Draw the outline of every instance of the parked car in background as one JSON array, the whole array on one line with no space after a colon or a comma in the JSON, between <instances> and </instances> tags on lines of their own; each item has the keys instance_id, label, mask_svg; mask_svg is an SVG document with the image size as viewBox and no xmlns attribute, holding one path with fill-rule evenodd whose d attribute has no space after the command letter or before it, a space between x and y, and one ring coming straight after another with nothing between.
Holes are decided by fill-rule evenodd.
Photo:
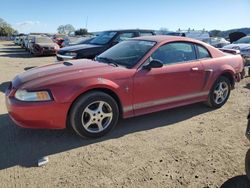
<instances>
[{"instance_id":1,"label":"parked car in background","mask_svg":"<svg viewBox=\"0 0 250 188\"><path fill-rule=\"evenodd\" d=\"M62 42L62 47L71 46L75 45L86 44L95 37L93 36L89 36L87 37L82 37L78 38L74 37L69 37L65 38L63 44Z\"/></svg>"},{"instance_id":2,"label":"parked car in background","mask_svg":"<svg viewBox=\"0 0 250 188\"><path fill-rule=\"evenodd\" d=\"M242 57L238 55L227 55L218 49L200 41L182 37L164 36L145 36L124 41L116 45L99 55L93 60L85 59L68 61L31 69L15 77L6 92L6 104L10 116L17 125L28 128L37 128L60 129L66 128L66 125L71 126L79 136L100 137L110 131L117 123L119 117L127 118L171 108L199 102L206 102L211 108L220 108L226 103L236 82L240 81L239 74L243 67ZM104 33L106 37L99 41L109 41L110 33Z\"/></svg>"},{"instance_id":3,"label":"parked car in background","mask_svg":"<svg viewBox=\"0 0 250 188\"><path fill-rule=\"evenodd\" d=\"M26 48L28 52L32 53L31 52L31 48L32 49L34 43L32 41L35 39L33 38L40 36L38 35L33 35L31 36L30 36L28 41L27 42L27 48Z\"/></svg>"},{"instance_id":4,"label":"parked car in background","mask_svg":"<svg viewBox=\"0 0 250 188\"><path fill-rule=\"evenodd\" d=\"M54 43L52 39L48 37L42 36L35 36L37 37L33 37L31 41L31 50L30 48L31 53L35 55L35 56L48 55L54 55L58 51L60 47L59 48L58 44Z\"/></svg>"},{"instance_id":5,"label":"parked car in background","mask_svg":"<svg viewBox=\"0 0 250 188\"><path fill-rule=\"evenodd\" d=\"M34 37L39 36L41 35L29 35L31 34L27 35L24 39L24 48L28 51L29 51L31 47L30 48L30 43Z\"/></svg>"},{"instance_id":6,"label":"parked car in background","mask_svg":"<svg viewBox=\"0 0 250 188\"><path fill-rule=\"evenodd\" d=\"M242 38L241 38L238 40L234 42L233 43L223 47L223 48L228 49L233 49L240 50L240 51L242 55L242 56L250 58L250 36L246 36Z\"/></svg>"},{"instance_id":7,"label":"parked car in background","mask_svg":"<svg viewBox=\"0 0 250 188\"><path fill-rule=\"evenodd\" d=\"M221 48L231 43L224 38L220 37L211 37L207 39L203 39L202 41L207 43L217 48Z\"/></svg>"},{"instance_id":8,"label":"parked car in background","mask_svg":"<svg viewBox=\"0 0 250 188\"><path fill-rule=\"evenodd\" d=\"M88 42L88 44L77 45L61 48L57 53L57 60L60 61L71 59L78 59L85 58L92 59L97 55L98 55L113 46L122 41L135 37L149 35L155 35L154 31L152 30L141 30L138 29L134 30L119 30L105 31L101 33L96 37Z\"/></svg>"},{"instance_id":9,"label":"parked car in background","mask_svg":"<svg viewBox=\"0 0 250 188\"><path fill-rule=\"evenodd\" d=\"M24 40L26 36L27 35L24 35L19 37L19 41L18 45L22 47L20 48L24 48Z\"/></svg>"},{"instance_id":10,"label":"parked car in background","mask_svg":"<svg viewBox=\"0 0 250 188\"><path fill-rule=\"evenodd\" d=\"M18 36L16 36L14 40L14 44L16 45L20 45L19 44L20 37Z\"/></svg>"},{"instance_id":11,"label":"parked car in background","mask_svg":"<svg viewBox=\"0 0 250 188\"><path fill-rule=\"evenodd\" d=\"M187 37L195 39L200 40L202 41L210 38L209 32L204 30L193 30L189 29L187 30L179 30L176 32L170 32L166 33L166 35L177 36Z\"/></svg>"},{"instance_id":12,"label":"parked car in background","mask_svg":"<svg viewBox=\"0 0 250 188\"><path fill-rule=\"evenodd\" d=\"M245 67L248 67L248 76L250 76L250 36L247 36L243 37L236 41L231 44L227 45L222 48L226 49L230 49L239 50L244 59L244 63Z\"/></svg>"},{"instance_id":13,"label":"parked car in background","mask_svg":"<svg viewBox=\"0 0 250 188\"><path fill-rule=\"evenodd\" d=\"M67 35L61 34L55 34L53 37L54 42L58 44L60 48L61 46L62 48L62 44L63 42L65 37L67 37Z\"/></svg>"}]
</instances>

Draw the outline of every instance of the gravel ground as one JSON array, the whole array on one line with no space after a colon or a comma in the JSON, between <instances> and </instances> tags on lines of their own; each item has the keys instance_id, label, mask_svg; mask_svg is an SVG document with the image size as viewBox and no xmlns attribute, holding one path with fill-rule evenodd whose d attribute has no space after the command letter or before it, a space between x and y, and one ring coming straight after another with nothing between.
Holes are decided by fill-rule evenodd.
<instances>
[{"instance_id":1,"label":"gravel ground","mask_svg":"<svg viewBox=\"0 0 250 188\"><path fill-rule=\"evenodd\" d=\"M9 42L0 42L0 154L0 177L1 187L151 187L188 187L192 188L199 187L250 187L244 171L244 156L250 145L249 141L244 136L247 123L246 117L250 106L250 77L246 78L236 85L236 89L232 92L229 100L221 109L213 110L202 104L196 104L120 121L115 130L103 138L93 140L80 138L69 130L33 130L19 128L9 119L5 105L4 93L7 83L17 74L30 67L43 65L55 62L55 57L32 57L23 50ZM49 156L49 163L42 167L37 167L37 160L44 156Z\"/></svg>"}]
</instances>

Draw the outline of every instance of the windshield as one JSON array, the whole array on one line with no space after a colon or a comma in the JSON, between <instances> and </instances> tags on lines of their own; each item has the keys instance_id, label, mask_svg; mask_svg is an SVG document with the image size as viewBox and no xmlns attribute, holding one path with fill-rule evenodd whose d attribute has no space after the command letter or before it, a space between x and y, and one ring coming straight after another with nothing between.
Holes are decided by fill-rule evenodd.
<instances>
[{"instance_id":1,"label":"windshield","mask_svg":"<svg viewBox=\"0 0 250 188\"><path fill-rule=\"evenodd\" d=\"M90 44L94 44L101 45L106 44L115 36L117 32L109 31L111 32L106 31L108 32L103 32L98 36L89 42Z\"/></svg>"},{"instance_id":2,"label":"windshield","mask_svg":"<svg viewBox=\"0 0 250 188\"><path fill-rule=\"evenodd\" d=\"M94 38L92 37L88 37L86 38L82 38L74 42L76 44L85 44L92 40Z\"/></svg>"},{"instance_id":3,"label":"windshield","mask_svg":"<svg viewBox=\"0 0 250 188\"><path fill-rule=\"evenodd\" d=\"M149 41L135 40L132 40L128 41L124 41L114 46L103 53L96 57L96 60L99 61L107 63L114 63L114 62L118 65L124 66L128 68L131 68L138 63L139 60L157 43L155 42ZM111 60L108 62L106 61Z\"/></svg>"},{"instance_id":4,"label":"windshield","mask_svg":"<svg viewBox=\"0 0 250 188\"><path fill-rule=\"evenodd\" d=\"M241 38L233 43L236 43L234 44L244 43L248 43L249 45L250 41L250 36L245 37Z\"/></svg>"},{"instance_id":5,"label":"windshield","mask_svg":"<svg viewBox=\"0 0 250 188\"><path fill-rule=\"evenodd\" d=\"M36 43L53 43L52 39L51 39L47 37L38 37L40 38L36 38Z\"/></svg>"}]
</instances>

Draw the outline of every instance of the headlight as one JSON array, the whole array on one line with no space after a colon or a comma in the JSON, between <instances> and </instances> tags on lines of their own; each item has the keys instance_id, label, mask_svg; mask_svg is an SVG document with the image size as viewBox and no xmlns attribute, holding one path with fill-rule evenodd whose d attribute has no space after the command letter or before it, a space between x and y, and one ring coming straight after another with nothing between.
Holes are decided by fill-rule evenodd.
<instances>
[{"instance_id":1,"label":"headlight","mask_svg":"<svg viewBox=\"0 0 250 188\"><path fill-rule=\"evenodd\" d=\"M68 52L63 55L68 56L76 57L77 55L77 53L73 52Z\"/></svg>"},{"instance_id":2,"label":"headlight","mask_svg":"<svg viewBox=\"0 0 250 188\"><path fill-rule=\"evenodd\" d=\"M52 100L52 99L48 91L36 91L32 92L25 90L20 90L22 89L18 90L17 90L15 94L15 98L21 101L48 101Z\"/></svg>"}]
</instances>

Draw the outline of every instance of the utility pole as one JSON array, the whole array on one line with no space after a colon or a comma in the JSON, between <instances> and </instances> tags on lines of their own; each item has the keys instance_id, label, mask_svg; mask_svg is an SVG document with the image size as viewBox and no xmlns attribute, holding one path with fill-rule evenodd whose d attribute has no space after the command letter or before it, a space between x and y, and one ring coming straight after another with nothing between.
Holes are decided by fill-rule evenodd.
<instances>
[{"instance_id":1,"label":"utility pole","mask_svg":"<svg viewBox=\"0 0 250 188\"><path fill-rule=\"evenodd\" d=\"M86 19L85 27L87 30L88 24L88 15Z\"/></svg>"}]
</instances>

